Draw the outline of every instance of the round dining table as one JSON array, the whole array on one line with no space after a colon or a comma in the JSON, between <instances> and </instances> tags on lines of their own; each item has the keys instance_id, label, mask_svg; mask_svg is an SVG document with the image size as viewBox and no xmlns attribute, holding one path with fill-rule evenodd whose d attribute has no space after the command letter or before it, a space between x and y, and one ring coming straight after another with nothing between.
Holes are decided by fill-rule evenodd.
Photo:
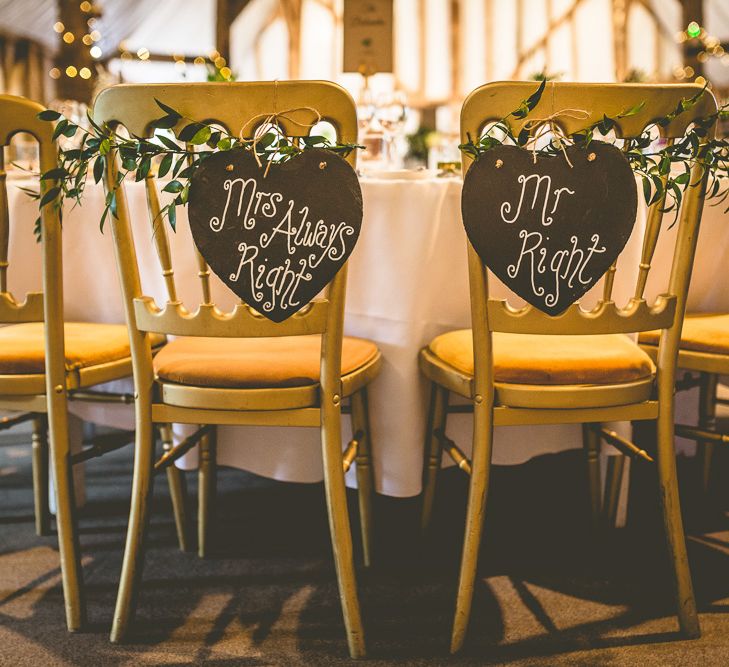
<instances>
[{"instance_id":1,"label":"round dining table","mask_svg":"<svg viewBox=\"0 0 729 667\"><path fill-rule=\"evenodd\" d=\"M461 179L456 176L443 176L427 171L367 174L361 177L364 211L361 235L349 262L344 334L375 340L383 355L382 373L371 385L369 400L376 487L380 493L400 498L420 493L428 386L418 368L418 353L432 338L448 330L471 326L466 255L467 242L460 214ZM68 205L64 212L63 229L65 315L68 321L125 322L110 229L98 231L105 198L101 187L88 182L82 206ZM279 481L316 482L323 478L318 428L220 426L218 430L218 464L244 469ZM729 311L729 291L715 273L729 253L729 231L723 209L706 205L689 299L689 311ZM17 187L33 185L23 172L11 172L8 181L11 226L10 287L17 296L41 288L40 249L32 234L38 206ZM535 456L582 446L580 425L547 426L501 427L495 430L494 464L520 464ZM143 183L125 184L136 241L144 292L164 302L164 282L154 252ZM195 309L202 294L185 211L179 210L177 232L170 234L178 291L187 308ZM640 204L633 234L620 258L613 294L619 305L633 295L646 209ZM131 405L76 403L69 407L82 420L120 428L134 428ZM667 219L655 256L646 295L653 297L666 287L676 230ZM449 418L447 432L463 451L470 452L471 417L455 413ZM696 392L687 392L679 396L678 419L695 419ZM223 308L231 308L238 298L215 278L213 295ZM508 290L494 279L490 296L508 296ZM108 390L130 391L130 383L111 383ZM197 465L194 451L182 460L184 468ZM585 298L586 304L599 298L600 283ZM349 421L344 419L343 443L350 439ZM174 432L181 438L189 427L177 427ZM354 487L356 480L351 470L346 481ZM693 446L682 442L685 452Z\"/></svg>"}]
</instances>

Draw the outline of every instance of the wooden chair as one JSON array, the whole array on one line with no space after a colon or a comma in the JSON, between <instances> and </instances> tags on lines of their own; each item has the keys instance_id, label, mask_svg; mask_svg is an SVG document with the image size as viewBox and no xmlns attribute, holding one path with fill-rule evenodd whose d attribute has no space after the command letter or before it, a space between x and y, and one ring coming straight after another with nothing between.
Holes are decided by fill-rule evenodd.
<instances>
[{"instance_id":1,"label":"wooden chair","mask_svg":"<svg viewBox=\"0 0 729 667\"><path fill-rule=\"evenodd\" d=\"M27 293L21 302L10 291L8 283L10 227L3 149L18 132L30 133L38 142L41 172L57 167L57 149L52 137L53 125L36 117L45 107L24 98L0 94L0 325L0 401L0 410L21 413L1 420L0 430L31 420L33 424L33 477L37 533L46 535L51 527L48 503L49 440L50 444L50 463L56 495L56 518L68 631L79 631L86 622L73 486L72 466L109 451L109 447L97 444L72 455L69 447L67 401L129 401L129 396L92 391L95 385L131 376L132 363L127 330L124 325L64 322L61 226L58 211L52 206L44 206L41 215L42 254L43 292ZM164 336L155 335L152 345L155 352L165 343ZM40 186L43 193L53 186L53 181L43 180Z\"/></svg>"},{"instance_id":2,"label":"wooden chair","mask_svg":"<svg viewBox=\"0 0 729 667\"><path fill-rule=\"evenodd\" d=\"M701 463L701 487L705 495L710 492L714 454L716 444L729 444L729 434L718 429L716 421L716 405L723 401L716 396L719 376L729 374L729 313L688 313L684 320L679 346L677 368L696 374L676 381L676 392L699 387L698 410L698 424L675 424L675 435L697 441ZM641 333L639 340L641 347L653 358L657 354L659 337L655 331Z\"/></svg>"},{"instance_id":3,"label":"wooden chair","mask_svg":"<svg viewBox=\"0 0 729 667\"><path fill-rule=\"evenodd\" d=\"M136 398L136 449L132 505L123 567L111 638L116 643L127 635L142 567L144 529L147 519L153 469L151 432L153 424L186 423L203 425L196 433L175 448L158 466L165 465L199 441L201 447L199 525L200 538L203 546L214 483L215 449L210 440L215 424L310 426L321 427L325 486L336 569L351 656L364 656L365 647L353 566L352 546L343 475L356 457L365 559L369 563L372 480L366 387L379 370L380 355L374 343L343 337L343 314L346 280L345 266L329 284L325 298L318 298L284 323L273 324L242 303L224 314L212 302L208 266L198 254L202 302L193 313L178 300L165 227L160 225L155 237L160 263L167 282L168 302L161 308L142 292L132 229L124 193L118 193L118 218L112 225L131 339ZM151 121L161 115L155 97L190 119L212 119L232 131L249 137L255 128L248 122L262 113L294 109L279 120L282 131L289 136L302 135L301 125L316 121L311 106L334 126L341 141L355 141L357 129L355 108L352 99L342 88L327 82L274 82L268 83L144 85L119 85L101 92L93 108L96 122L123 125L135 135L149 134ZM340 429L344 398L348 397L354 436L343 456ZM288 381L272 381L245 359L260 355L270 356L275 374ZM152 363L151 335L164 333L180 336ZM153 177L146 179L151 220L160 212ZM115 160L108 160L107 184L112 183L118 167ZM214 362L215 351L225 350L226 368ZM180 363L187 361L187 372L180 374ZM354 152L347 159L355 165Z\"/></svg>"},{"instance_id":4,"label":"wooden chair","mask_svg":"<svg viewBox=\"0 0 729 667\"><path fill-rule=\"evenodd\" d=\"M489 477L493 427L504 425L579 423L588 425L588 443L594 452L598 438L610 436L598 425L608 421L657 420L658 437L658 471L665 528L672 563L680 630L694 638L700 634L685 546L676 477L673 437L673 393L677 351L706 184L700 165L694 166L691 179L702 184L687 191L678 221L672 269L666 292L650 305L642 297L661 223L661 202L650 209L634 297L622 308L611 299L616 265L606 273L601 301L590 311L581 310L579 302L560 315L551 317L529 306L514 310L505 301L489 298L487 272L473 248L468 245L472 330L450 332L438 337L420 352L421 369L431 382L432 398L426 435L425 477L423 524L428 524L443 447L470 476L468 507L451 649L455 652L463 645L470 613ZM635 137L654 119L672 112L682 98L695 95L696 86L551 83L533 114L534 118L547 117L563 109L595 109L585 121L564 116L558 121L569 134L601 119L603 111L614 117L621 110L645 101L642 112L619 121L619 136ZM461 119L461 138L478 137L486 122L505 117L534 91L532 83L492 83L475 90L464 103ZM474 416L472 461L445 436L447 413L464 408L447 404L451 392L468 400ZM662 132L669 139L682 136L693 118L716 111L715 99L707 93L693 109L680 116ZM625 334L660 329L655 363ZM599 483L596 455L591 463L593 481ZM509 118L517 135L524 122ZM464 155L464 175L473 161ZM623 446L638 450L631 442Z\"/></svg>"}]
</instances>

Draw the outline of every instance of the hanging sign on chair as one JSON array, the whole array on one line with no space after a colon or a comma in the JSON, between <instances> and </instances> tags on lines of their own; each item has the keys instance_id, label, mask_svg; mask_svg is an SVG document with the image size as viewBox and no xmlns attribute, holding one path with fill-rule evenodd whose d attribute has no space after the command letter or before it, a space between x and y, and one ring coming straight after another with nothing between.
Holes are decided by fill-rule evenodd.
<instances>
[{"instance_id":1,"label":"hanging sign on chair","mask_svg":"<svg viewBox=\"0 0 729 667\"><path fill-rule=\"evenodd\" d=\"M349 257L359 236L362 219L362 196L356 173L347 161L330 151L311 148L282 163L260 167L251 151L220 152L208 157L191 178L189 205L190 226L196 246L211 268L229 288L248 304L272 321L281 322L300 310L330 282Z\"/></svg>"},{"instance_id":2,"label":"hanging sign on chair","mask_svg":"<svg viewBox=\"0 0 729 667\"><path fill-rule=\"evenodd\" d=\"M628 162L616 146L593 140L586 148L572 145L556 155L545 156L511 145L498 146L483 154L469 169L464 180L462 199L463 222L470 242L486 266L515 293L540 310L553 316L561 313L590 289L603 275L622 251L633 229L637 210L637 193L634 175Z\"/></svg>"}]
</instances>

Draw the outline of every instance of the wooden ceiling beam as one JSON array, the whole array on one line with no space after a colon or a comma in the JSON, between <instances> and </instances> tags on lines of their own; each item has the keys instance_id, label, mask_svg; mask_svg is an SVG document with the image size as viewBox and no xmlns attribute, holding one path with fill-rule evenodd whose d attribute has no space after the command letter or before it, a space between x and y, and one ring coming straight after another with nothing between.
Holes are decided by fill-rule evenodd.
<instances>
[{"instance_id":1,"label":"wooden ceiling beam","mask_svg":"<svg viewBox=\"0 0 729 667\"><path fill-rule=\"evenodd\" d=\"M229 64L230 60L230 26L250 2L250 0L216 0L216 19L215 23L216 49Z\"/></svg>"}]
</instances>

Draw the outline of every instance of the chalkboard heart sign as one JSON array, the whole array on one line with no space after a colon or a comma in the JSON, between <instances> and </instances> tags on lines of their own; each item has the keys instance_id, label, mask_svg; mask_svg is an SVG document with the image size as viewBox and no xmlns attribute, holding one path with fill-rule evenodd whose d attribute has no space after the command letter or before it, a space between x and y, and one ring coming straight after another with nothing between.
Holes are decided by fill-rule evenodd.
<instances>
[{"instance_id":1,"label":"chalkboard heart sign","mask_svg":"<svg viewBox=\"0 0 729 667\"><path fill-rule=\"evenodd\" d=\"M205 160L190 179L189 216L192 235L198 249L211 268L234 293L270 320L280 323L302 308L330 282L349 257L359 236L362 219L362 196L356 173L344 159L332 152L320 149L308 149L284 163L273 164L265 176L265 166L260 168L250 151L218 152Z\"/></svg>"},{"instance_id":2,"label":"chalkboard heart sign","mask_svg":"<svg viewBox=\"0 0 729 667\"><path fill-rule=\"evenodd\" d=\"M485 265L515 293L540 310L550 315L557 315L576 301L601 278L625 246L634 225L637 211L637 193L634 175L625 157L615 146L594 140L587 147L569 146L566 151L569 162L562 153L552 156L534 155L531 151L514 146L497 146L481 156L466 173L462 195L462 216L468 238Z\"/></svg>"}]
</instances>

